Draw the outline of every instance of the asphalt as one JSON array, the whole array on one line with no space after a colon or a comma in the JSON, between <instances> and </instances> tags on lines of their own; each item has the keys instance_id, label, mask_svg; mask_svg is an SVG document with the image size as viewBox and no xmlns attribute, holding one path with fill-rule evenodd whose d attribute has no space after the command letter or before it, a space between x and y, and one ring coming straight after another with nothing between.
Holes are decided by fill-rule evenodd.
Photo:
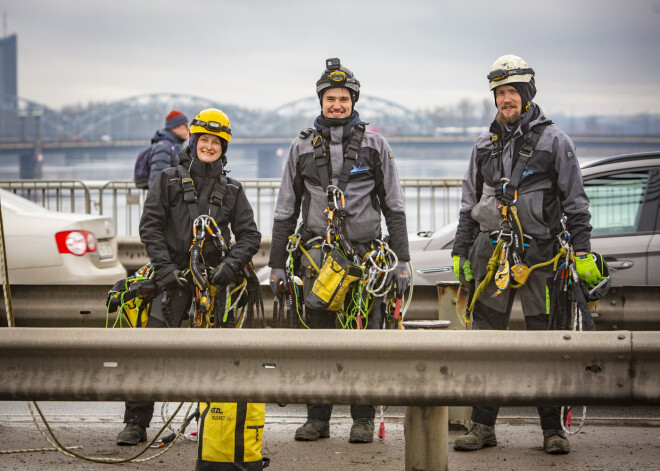
<instances>
[{"instance_id":1,"label":"asphalt","mask_svg":"<svg viewBox=\"0 0 660 471\"><path fill-rule=\"evenodd\" d=\"M503 409L496 427L499 446L469 453L452 451L451 445L462 430L450 430L448 464L450 470L540 470L575 469L595 471L615 470L656 471L660 468L660 419L657 408L639 409L594 409L581 430L570 438L572 453L554 457L542 451L542 435L533 409ZM269 404L264 432L263 454L271 459L270 470L306 471L369 470L405 470L405 446L402 407L385 410L385 438L369 444L348 444L351 421L348 406L336 406L331 423L330 438L314 442L297 442L293 440L294 431L304 420L304 406L290 405L284 408ZM53 451L22 451L50 446L39 433L24 403L0 403L0 470L107 470L115 466L139 470L193 470L197 452L197 442L180 440L161 456L152 457L163 450L149 449L139 458L146 461L116 465L88 462ZM114 440L121 427L121 403L115 403L109 408L91 403L84 403L77 415L45 403L43 409L52 430L64 446L83 446L73 451L85 456L103 459L127 458L141 451L143 447L116 447ZM162 425L158 405L156 416L149 430L149 440ZM197 430L194 422L190 430Z\"/></svg>"}]
</instances>

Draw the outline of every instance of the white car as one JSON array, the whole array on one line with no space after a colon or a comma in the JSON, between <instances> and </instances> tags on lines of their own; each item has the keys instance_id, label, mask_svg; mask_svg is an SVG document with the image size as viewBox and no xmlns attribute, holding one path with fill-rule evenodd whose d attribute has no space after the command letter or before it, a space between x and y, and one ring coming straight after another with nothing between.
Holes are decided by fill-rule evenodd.
<instances>
[{"instance_id":1,"label":"white car","mask_svg":"<svg viewBox=\"0 0 660 471\"><path fill-rule=\"evenodd\" d=\"M5 190L0 190L0 195L9 279L10 285L113 285L117 280L126 277L126 270L118 260L114 225L109 217L52 211Z\"/></svg>"}]
</instances>

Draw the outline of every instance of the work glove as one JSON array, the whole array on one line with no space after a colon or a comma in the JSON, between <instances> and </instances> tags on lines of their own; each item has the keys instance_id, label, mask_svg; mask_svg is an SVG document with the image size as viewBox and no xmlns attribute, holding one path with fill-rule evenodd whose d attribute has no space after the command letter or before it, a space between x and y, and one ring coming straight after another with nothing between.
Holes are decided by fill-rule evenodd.
<instances>
[{"instance_id":1,"label":"work glove","mask_svg":"<svg viewBox=\"0 0 660 471\"><path fill-rule=\"evenodd\" d=\"M473 280L474 278L473 274L469 260L465 257L457 255L453 255L454 267L454 273L456 277L461 283L463 285L467 285L468 282Z\"/></svg>"},{"instance_id":2,"label":"work glove","mask_svg":"<svg viewBox=\"0 0 660 471\"><path fill-rule=\"evenodd\" d=\"M164 286L168 291L172 291L177 289L184 288L188 285L188 282L184 276L181 270L176 269L166 275L162 280Z\"/></svg>"},{"instance_id":3,"label":"work glove","mask_svg":"<svg viewBox=\"0 0 660 471\"><path fill-rule=\"evenodd\" d=\"M221 262L212 272L210 277L212 285L223 287L227 285L231 282L235 280L235 273L231 266L225 263L226 262Z\"/></svg>"},{"instance_id":4,"label":"work glove","mask_svg":"<svg viewBox=\"0 0 660 471\"><path fill-rule=\"evenodd\" d=\"M392 281L395 281L396 285L396 297L401 298L406 290L410 284L410 273L408 269L408 262L399 261L396 266L392 271L388 273L388 277L386 281L385 286L389 286Z\"/></svg>"},{"instance_id":5,"label":"work glove","mask_svg":"<svg viewBox=\"0 0 660 471\"><path fill-rule=\"evenodd\" d=\"M286 273L284 269L278 268L271 268L271 272L269 280L271 288L275 296L280 296L281 292L280 291L280 284L286 284Z\"/></svg>"},{"instance_id":6,"label":"work glove","mask_svg":"<svg viewBox=\"0 0 660 471\"><path fill-rule=\"evenodd\" d=\"M602 278L602 276L595 262L595 257L591 254L586 254L575 257L576 270L579 278L585 282L591 287L592 287L598 284Z\"/></svg>"}]
</instances>

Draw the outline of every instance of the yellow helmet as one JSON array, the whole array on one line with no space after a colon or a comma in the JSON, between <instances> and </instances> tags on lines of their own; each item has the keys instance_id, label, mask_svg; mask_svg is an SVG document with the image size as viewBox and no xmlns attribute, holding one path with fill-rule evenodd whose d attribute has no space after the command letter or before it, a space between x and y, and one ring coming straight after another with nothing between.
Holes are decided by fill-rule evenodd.
<instances>
[{"instance_id":1,"label":"yellow helmet","mask_svg":"<svg viewBox=\"0 0 660 471\"><path fill-rule=\"evenodd\" d=\"M229 142L231 139L231 128L229 119L225 113L220 110L211 108L202 111L191 121L190 130L190 134L210 134L215 135Z\"/></svg>"}]
</instances>

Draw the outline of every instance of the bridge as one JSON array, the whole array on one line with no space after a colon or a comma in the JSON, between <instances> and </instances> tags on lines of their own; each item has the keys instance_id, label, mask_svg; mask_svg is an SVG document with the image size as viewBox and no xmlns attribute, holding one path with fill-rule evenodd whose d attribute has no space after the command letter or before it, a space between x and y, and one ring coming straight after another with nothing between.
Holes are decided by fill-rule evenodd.
<instances>
[{"instance_id":1,"label":"bridge","mask_svg":"<svg viewBox=\"0 0 660 471\"><path fill-rule=\"evenodd\" d=\"M97 141L108 140L119 141L148 139L155 130L163 126L164 118L171 109L179 109L192 119L201 109L216 108L223 110L230 118L234 137L285 137L290 139L302 129L310 126L320 110L318 99L314 96L291 102L267 113L258 113L229 103L191 95L168 93L155 93L136 96L117 101L95 105L85 110L60 112L38 103L22 98L12 101L0 101L0 138L22 142L38 137L46 141ZM356 109L360 112L361 118L385 135L430 136L434 131L429 120L398 104L384 99L363 95Z\"/></svg>"}]
</instances>

